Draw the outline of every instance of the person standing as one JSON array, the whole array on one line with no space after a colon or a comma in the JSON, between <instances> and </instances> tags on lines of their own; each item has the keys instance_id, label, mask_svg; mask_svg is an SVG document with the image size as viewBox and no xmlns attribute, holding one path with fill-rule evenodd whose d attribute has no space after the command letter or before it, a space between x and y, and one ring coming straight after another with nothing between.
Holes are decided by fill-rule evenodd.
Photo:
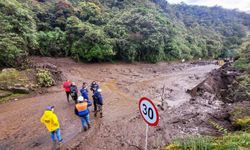
<instances>
[{"instance_id":1,"label":"person standing","mask_svg":"<svg viewBox=\"0 0 250 150\"><path fill-rule=\"evenodd\" d=\"M88 94L87 83L85 82L84 81L81 89L80 92L82 97L83 96L84 99L89 99Z\"/></svg>"},{"instance_id":2,"label":"person standing","mask_svg":"<svg viewBox=\"0 0 250 150\"><path fill-rule=\"evenodd\" d=\"M69 101L70 90L71 84L69 80L66 80L63 85L64 90L65 89L67 99L68 103Z\"/></svg>"},{"instance_id":3,"label":"person standing","mask_svg":"<svg viewBox=\"0 0 250 150\"><path fill-rule=\"evenodd\" d=\"M97 117L97 113L100 112L100 118L104 117L103 116L102 108L103 104L103 98L101 94L102 91L103 90L99 89L94 93L93 98L93 99L97 106L97 110L95 112L94 116Z\"/></svg>"},{"instance_id":4,"label":"person standing","mask_svg":"<svg viewBox=\"0 0 250 150\"><path fill-rule=\"evenodd\" d=\"M91 85L91 88L90 88L93 93L99 89L99 86L96 81L93 81Z\"/></svg>"},{"instance_id":5,"label":"person standing","mask_svg":"<svg viewBox=\"0 0 250 150\"><path fill-rule=\"evenodd\" d=\"M79 96L78 99L78 104L75 105L75 114L80 117L82 125L83 130L86 131L90 128L89 110L88 107L89 107L93 104L88 100L87 99L83 100L85 99L81 96Z\"/></svg>"},{"instance_id":6,"label":"person standing","mask_svg":"<svg viewBox=\"0 0 250 150\"><path fill-rule=\"evenodd\" d=\"M70 89L70 94L76 105L77 101L78 95L78 90L76 85L75 82L72 82Z\"/></svg>"},{"instance_id":7,"label":"person standing","mask_svg":"<svg viewBox=\"0 0 250 150\"><path fill-rule=\"evenodd\" d=\"M60 146L61 144L63 139L61 138L60 127L60 126L57 115L54 112L54 106L48 106L46 110L44 112L40 120L46 127L50 133L50 136L53 142L54 147L56 145L56 141L58 140ZM56 139L57 137L57 140Z\"/></svg>"},{"instance_id":8,"label":"person standing","mask_svg":"<svg viewBox=\"0 0 250 150\"><path fill-rule=\"evenodd\" d=\"M91 85L90 91L91 90L93 92L93 96L91 97L93 97L95 92L99 89L99 86L96 81L93 81ZM93 98L94 108L94 112L98 111L97 110L97 105L95 101L94 100Z\"/></svg>"}]
</instances>

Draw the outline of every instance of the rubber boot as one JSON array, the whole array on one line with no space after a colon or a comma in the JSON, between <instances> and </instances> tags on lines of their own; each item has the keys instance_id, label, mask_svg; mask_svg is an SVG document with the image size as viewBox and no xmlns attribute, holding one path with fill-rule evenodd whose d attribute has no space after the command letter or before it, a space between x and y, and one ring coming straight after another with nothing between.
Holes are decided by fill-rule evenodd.
<instances>
[{"instance_id":1,"label":"rubber boot","mask_svg":"<svg viewBox=\"0 0 250 150\"><path fill-rule=\"evenodd\" d=\"M86 128L85 126L83 130L86 132L88 130L87 126Z\"/></svg>"},{"instance_id":2,"label":"rubber boot","mask_svg":"<svg viewBox=\"0 0 250 150\"><path fill-rule=\"evenodd\" d=\"M89 123L88 125L88 129L92 128L91 127Z\"/></svg>"},{"instance_id":3,"label":"rubber boot","mask_svg":"<svg viewBox=\"0 0 250 150\"><path fill-rule=\"evenodd\" d=\"M96 112L95 110L94 117L97 117L97 111Z\"/></svg>"},{"instance_id":4,"label":"rubber boot","mask_svg":"<svg viewBox=\"0 0 250 150\"><path fill-rule=\"evenodd\" d=\"M101 112L100 114L100 118L102 118L103 117L103 113Z\"/></svg>"}]
</instances>

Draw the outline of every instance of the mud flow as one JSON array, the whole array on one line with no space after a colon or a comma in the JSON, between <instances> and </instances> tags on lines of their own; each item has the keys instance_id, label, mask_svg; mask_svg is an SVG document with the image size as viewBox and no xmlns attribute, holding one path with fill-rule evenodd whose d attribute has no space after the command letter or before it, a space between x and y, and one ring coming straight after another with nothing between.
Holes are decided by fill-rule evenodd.
<instances>
[{"instance_id":1,"label":"mud flow","mask_svg":"<svg viewBox=\"0 0 250 150\"><path fill-rule=\"evenodd\" d=\"M103 91L104 101L104 118L95 118L91 112L91 120L92 128L86 132L81 132L81 126L79 118L74 113L74 106L73 101L68 105L65 94L61 85L56 86L49 89L49 93L37 95L37 96L7 103L0 105L0 149L37 149L41 150L50 149L52 146L48 132L40 122L40 118L47 105L54 105L56 113L61 124L61 133L64 141L61 149L89 149L93 150L104 149L112 150L121 149L143 149L145 138L145 124L139 113L137 106L140 97L145 96L153 100L158 107L160 114L160 122L158 127L150 127L149 132L149 149L156 149L164 145L174 138L192 134L208 133L210 130L201 120L207 117L201 112L212 112L217 109L216 105L210 108L201 107L196 103L190 105L190 101L191 96L186 91L193 88L204 80L212 70L219 67L213 64L195 64L185 63L181 64L171 63L147 64L90 64L76 63L69 59L62 58L58 59L33 57L33 62L38 63L50 63L58 67L63 74L64 78L76 82L79 88L83 81L90 83L95 80L99 83ZM90 97L92 96L90 91Z\"/></svg>"}]
</instances>

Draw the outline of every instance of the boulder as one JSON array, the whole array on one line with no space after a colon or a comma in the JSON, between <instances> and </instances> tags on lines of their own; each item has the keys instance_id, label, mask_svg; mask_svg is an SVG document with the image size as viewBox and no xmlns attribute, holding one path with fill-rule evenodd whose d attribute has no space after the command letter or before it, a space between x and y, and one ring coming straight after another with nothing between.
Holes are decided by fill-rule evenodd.
<instances>
[{"instance_id":1,"label":"boulder","mask_svg":"<svg viewBox=\"0 0 250 150\"><path fill-rule=\"evenodd\" d=\"M30 89L25 87L16 87L12 86L14 87L10 86L9 85L8 89L13 92L16 93L25 94L29 94L30 93Z\"/></svg>"}]
</instances>

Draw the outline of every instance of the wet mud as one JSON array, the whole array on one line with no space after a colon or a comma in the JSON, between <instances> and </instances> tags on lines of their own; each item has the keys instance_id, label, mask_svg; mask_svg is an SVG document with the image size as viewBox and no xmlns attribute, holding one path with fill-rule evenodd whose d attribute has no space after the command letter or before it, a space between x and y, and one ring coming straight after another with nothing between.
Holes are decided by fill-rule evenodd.
<instances>
[{"instance_id":1,"label":"wet mud","mask_svg":"<svg viewBox=\"0 0 250 150\"><path fill-rule=\"evenodd\" d=\"M89 84L94 80L98 82L103 90L104 102L104 118L95 118L91 112L91 117L92 128L86 132L81 132L81 126L79 118L74 113L74 107L73 100L70 105L66 101L65 93L60 85L50 88L48 93L38 95L28 98L0 105L0 149L51 149L52 145L48 132L40 122L40 118L47 105L55 105L55 112L58 116L61 124L61 131L64 142L61 149L91 149L95 150L102 149L143 149L145 142L145 124L139 113L137 106L140 97L145 96L153 100L159 109L160 115L160 122L158 127L150 127L149 132L149 149L156 149L166 144L173 138L200 134L213 133L214 129L205 122L208 116L221 109L219 102L211 106L201 106L199 102L191 102L192 96L186 92L205 80L213 69L220 68L216 65L210 64L172 63L146 64L139 63L131 64L117 63L119 64L90 64L78 63L66 58L45 58L35 57L31 60L36 63L49 63L54 65L63 73L64 78L76 82L79 89L83 80Z\"/></svg>"}]
</instances>

